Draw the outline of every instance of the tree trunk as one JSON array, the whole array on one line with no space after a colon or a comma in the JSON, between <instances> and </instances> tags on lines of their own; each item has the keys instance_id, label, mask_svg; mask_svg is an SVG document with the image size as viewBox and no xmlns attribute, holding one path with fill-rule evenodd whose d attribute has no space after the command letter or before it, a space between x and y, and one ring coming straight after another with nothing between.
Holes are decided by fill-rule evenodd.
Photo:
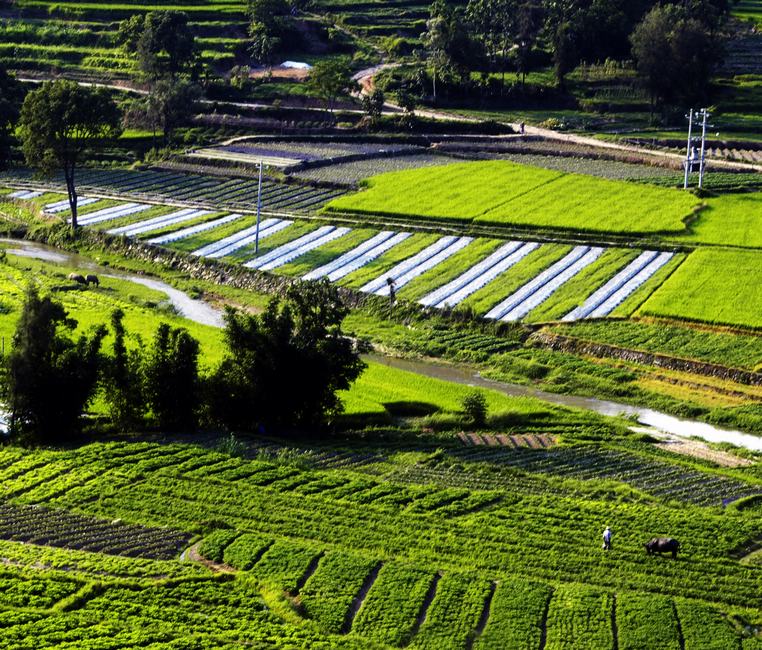
<instances>
[{"instance_id":1,"label":"tree trunk","mask_svg":"<svg viewBox=\"0 0 762 650\"><path fill-rule=\"evenodd\" d=\"M77 196L74 179L74 165L64 165L64 172L71 215L71 220L72 232L75 233L78 226L77 219L78 215L77 210Z\"/></svg>"},{"instance_id":2,"label":"tree trunk","mask_svg":"<svg viewBox=\"0 0 762 650\"><path fill-rule=\"evenodd\" d=\"M436 65L435 67L434 65L432 78L433 82L433 105L436 105L437 100L436 79Z\"/></svg>"}]
</instances>

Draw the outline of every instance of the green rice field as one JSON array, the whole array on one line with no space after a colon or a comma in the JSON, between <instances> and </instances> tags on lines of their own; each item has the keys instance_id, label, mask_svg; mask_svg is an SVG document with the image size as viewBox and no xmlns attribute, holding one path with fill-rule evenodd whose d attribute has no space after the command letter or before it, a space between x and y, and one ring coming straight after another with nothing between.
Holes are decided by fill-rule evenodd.
<instances>
[{"instance_id":1,"label":"green rice field","mask_svg":"<svg viewBox=\"0 0 762 650\"><path fill-rule=\"evenodd\" d=\"M698 249L690 254L685 261L651 296L638 312L645 315L697 321L715 324L756 328L762 328L762 256L756 251Z\"/></svg>"},{"instance_id":2,"label":"green rice field","mask_svg":"<svg viewBox=\"0 0 762 650\"><path fill-rule=\"evenodd\" d=\"M458 163L439 167L388 173L369 179L365 190L338 198L326 205L325 212L334 212L467 222L474 224L633 234L677 233L685 231L684 220L699 207L700 203L694 196L676 190L560 172L503 161Z\"/></svg>"}]
</instances>

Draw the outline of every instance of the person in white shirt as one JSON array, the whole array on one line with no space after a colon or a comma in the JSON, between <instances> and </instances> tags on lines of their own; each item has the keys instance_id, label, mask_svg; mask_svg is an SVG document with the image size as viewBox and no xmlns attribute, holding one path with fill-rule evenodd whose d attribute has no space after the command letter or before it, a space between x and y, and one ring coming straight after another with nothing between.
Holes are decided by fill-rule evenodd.
<instances>
[{"instance_id":1,"label":"person in white shirt","mask_svg":"<svg viewBox=\"0 0 762 650\"><path fill-rule=\"evenodd\" d=\"M611 528L607 526L603 533L603 550L611 550L611 545L612 533Z\"/></svg>"}]
</instances>

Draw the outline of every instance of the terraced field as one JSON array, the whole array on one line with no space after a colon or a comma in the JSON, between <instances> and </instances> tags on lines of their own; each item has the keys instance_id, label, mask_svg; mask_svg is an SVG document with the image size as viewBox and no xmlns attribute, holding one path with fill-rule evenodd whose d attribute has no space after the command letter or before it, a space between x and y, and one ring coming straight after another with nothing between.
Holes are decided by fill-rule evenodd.
<instances>
[{"instance_id":1,"label":"terraced field","mask_svg":"<svg viewBox=\"0 0 762 650\"><path fill-rule=\"evenodd\" d=\"M194 548L216 565L112 556L101 553L0 541L0 556L7 559L2 582L4 623L0 635L3 643L23 648L26 635L34 635L36 648L52 647L65 639L81 648L147 645L158 648L193 642L197 648L233 648L242 641L277 648L476 648L541 647L597 649L611 646L614 637L622 647L753 649L759 646L731 623L728 614L752 621L759 607L759 575L729 555L758 531L752 517L684 503L678 508L623 492L613 498L584 500L573 496L581 475L567 476L563 462L554 478L524 464L520 471L500 464L500 476L515 477L508 490L478 488L479 449L466 450L451 458L453 472L439 471L434 482L424 474L444 465L437 453L396 480L366 473L362 452L346 469L319 469L238 458L189 444L96 443L68 451L28 451L10 447L0 451L0 473L18 503L47 502L46 516L66 520L68 510L81 510L96 527L114 519L187 531L202 543ZM645 556L638 542L653 533L655 525L686 540L679 560ZM597 468L620 467L619 480L628 481L637 453L601 454ZM675 470L650 484L685 486L667 499L691 494L690 476ZM606 554L596 547L601 521L615 522L615 549ZM567 463L595 475L588 451L566 454ZM719 478L704 490L718 497L734 480ZM551 452L511 451L498 453L538 458L539 468ZM642 457L639 474L646 478L658 461ZM52 497L45 484L54 476L61 486ZM476 483L466 488L447 485L471 477ZM296 613L281 594L300 600ZM16 513L31 507L5 504ZM51 568L68 562L67 574ZM87 476L69 473L74 465ZM155 579L164 570L172 579ZM304 448L304 460L315 456Z\"/></svg>"},{"instance_id":2,"label":"terraced field","mask_svg":"<svg viewBox=\"0 0 762 650\"><path fill-rule=\"evenodd\" d=\"M699 249L689 255L685 262L651 297L643 306L641 312L645 315L660 316L715 324L759 328L762 324L762 292L758 291L762 283L762 267L759 253L752 251Z\"/></svg>"},{"instance_id":3,"label":"terraced field","mask_svg":"<svg viewBox=\"0 0 762 650\"><path fill-rule=\"evenodd\" d=\"M684 220L700 205L695 197L673 190L559 172L502 161L455 164L441 167L383 174L367 180L367 190L345 196L328 204L325 211L363 215L379 215L440 221L451 221L490 225L616 233L679 233L685 230Z\"/></svg>"},{"instance_id":4,"label":"terraced field","mask_svg":"<svg viewBox=\"0 0 762 650\"><path fill-rule=\"evenodd\" d=\"M439 309L467 308L489 319L508 321L524 320L543 321L607 316L629 302L638 306L655 287L648 283L676 256L669 252L645 251L640 253L596 246L569 246L521 241L506 241L450 236L316 224L273 217L265 218L258 226L253 215L218 213L212 209L180 208L137 202L102 201L84 197L80 225L105 229L110 234L143 238L147 243L173 247L197 256L240 263L249 268L282 273L313 281L323 277L378 296L389 295L391 282L402 298L413 299L425 306ZM68 211L65 200L52 201L20 189L11 196L39 203L45 212L65 217Z\"/></svg>"},{"instance_id":5,"label":"terraced field","mask_svg":"<svg viewBox=\"0 0 762 650\"><path fill-rule=\"evenodd\" d=\"M244 2L211 1L199 4L169 1L160 5L143 4L130 2L118 3L88 1L68 2L64 4L42 0L13 0L9 19L0 20L0 61L11 69L26 71L61 71L69 73L84 73L108 78L125 76L134 71L133 61L116 44L116 32L119 21L136 14L162 9L183 11L188 14L191 26L197 37L202 60L205 64L227 68L234 66L236 52L243 47L246 34L246 19Z\"/></svg>"}]
</instances>

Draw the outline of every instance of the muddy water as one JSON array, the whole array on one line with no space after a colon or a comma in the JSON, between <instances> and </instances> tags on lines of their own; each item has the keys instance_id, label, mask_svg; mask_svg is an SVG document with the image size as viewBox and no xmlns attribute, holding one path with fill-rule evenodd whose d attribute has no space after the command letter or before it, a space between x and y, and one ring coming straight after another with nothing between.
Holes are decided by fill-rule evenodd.
<instances>
[{"instance_id":1,"label":"muddy water","mask_svg":"<svg viewBox=\"0 0 762 650\"><path fill-rule=\"evenodd\" d=\"M157 279L126 272L118 271L98 265L91 260L80 256L34 242L23 240L0 239L0 244L12 244L6 250L8 254L37 259L56 264L71 266L86 272L91 272L99 276L129 281L165 294L168 301L177 311L183 317L201 324L217 327L224 326L222 312L212 307L204 301L193 299L185 293Z\"/></svg>"},{"instance_id":2,"label":"muddy water","mask_svg":"<svg viewBox=\"0 0 762 650\"><path fill-rule=\"evenodd\" d=\"M717 427L702 422L687 420L649 409L606 400L545 392L532 387L489 380L467 367L447 365L415 360L393 358L376 355L368 355L369 359L377 363L409 371L425 376L467 385L492 389L513 396L535 397L553 404L593 411L606 416L635 416L640 423L666 433L682 437L694 436L710 442L727 442L756 451L762 451L762 437ZM169 301L183 317L201 324L219 327L223 325L222 312L199 300L193 299L183 292L159 280L140 275L116 271L98 265L86 258L34 242L23 240L0 239L0 244L12 245L6 249L9 254L33 258L74 267L104 276L130 281L164 293ZM2 414L0 414L0 430L2 427Z\"/></svg>"},{"instance_id":3,"label":"muddy water","mask_svg":"<svg viewBox=\"0 0 762 650\"><path fill-rule=\"evenodd\" d=\"M733 430L725 429L701 422L683 419L650 409L611 401L579 396L551 393L528 386L499 382L482 377L472 369L415 360L392 358L369 354L367 358L380 364L413 372L430 377L467 385L495 390L511 396L537 398L553 404L593 411L606 416L633 416L642 424L662 432L682 437L697 437L710 442L726 442L755 451L762 451L762 437Z\"/></svg>"}]
</instances>

